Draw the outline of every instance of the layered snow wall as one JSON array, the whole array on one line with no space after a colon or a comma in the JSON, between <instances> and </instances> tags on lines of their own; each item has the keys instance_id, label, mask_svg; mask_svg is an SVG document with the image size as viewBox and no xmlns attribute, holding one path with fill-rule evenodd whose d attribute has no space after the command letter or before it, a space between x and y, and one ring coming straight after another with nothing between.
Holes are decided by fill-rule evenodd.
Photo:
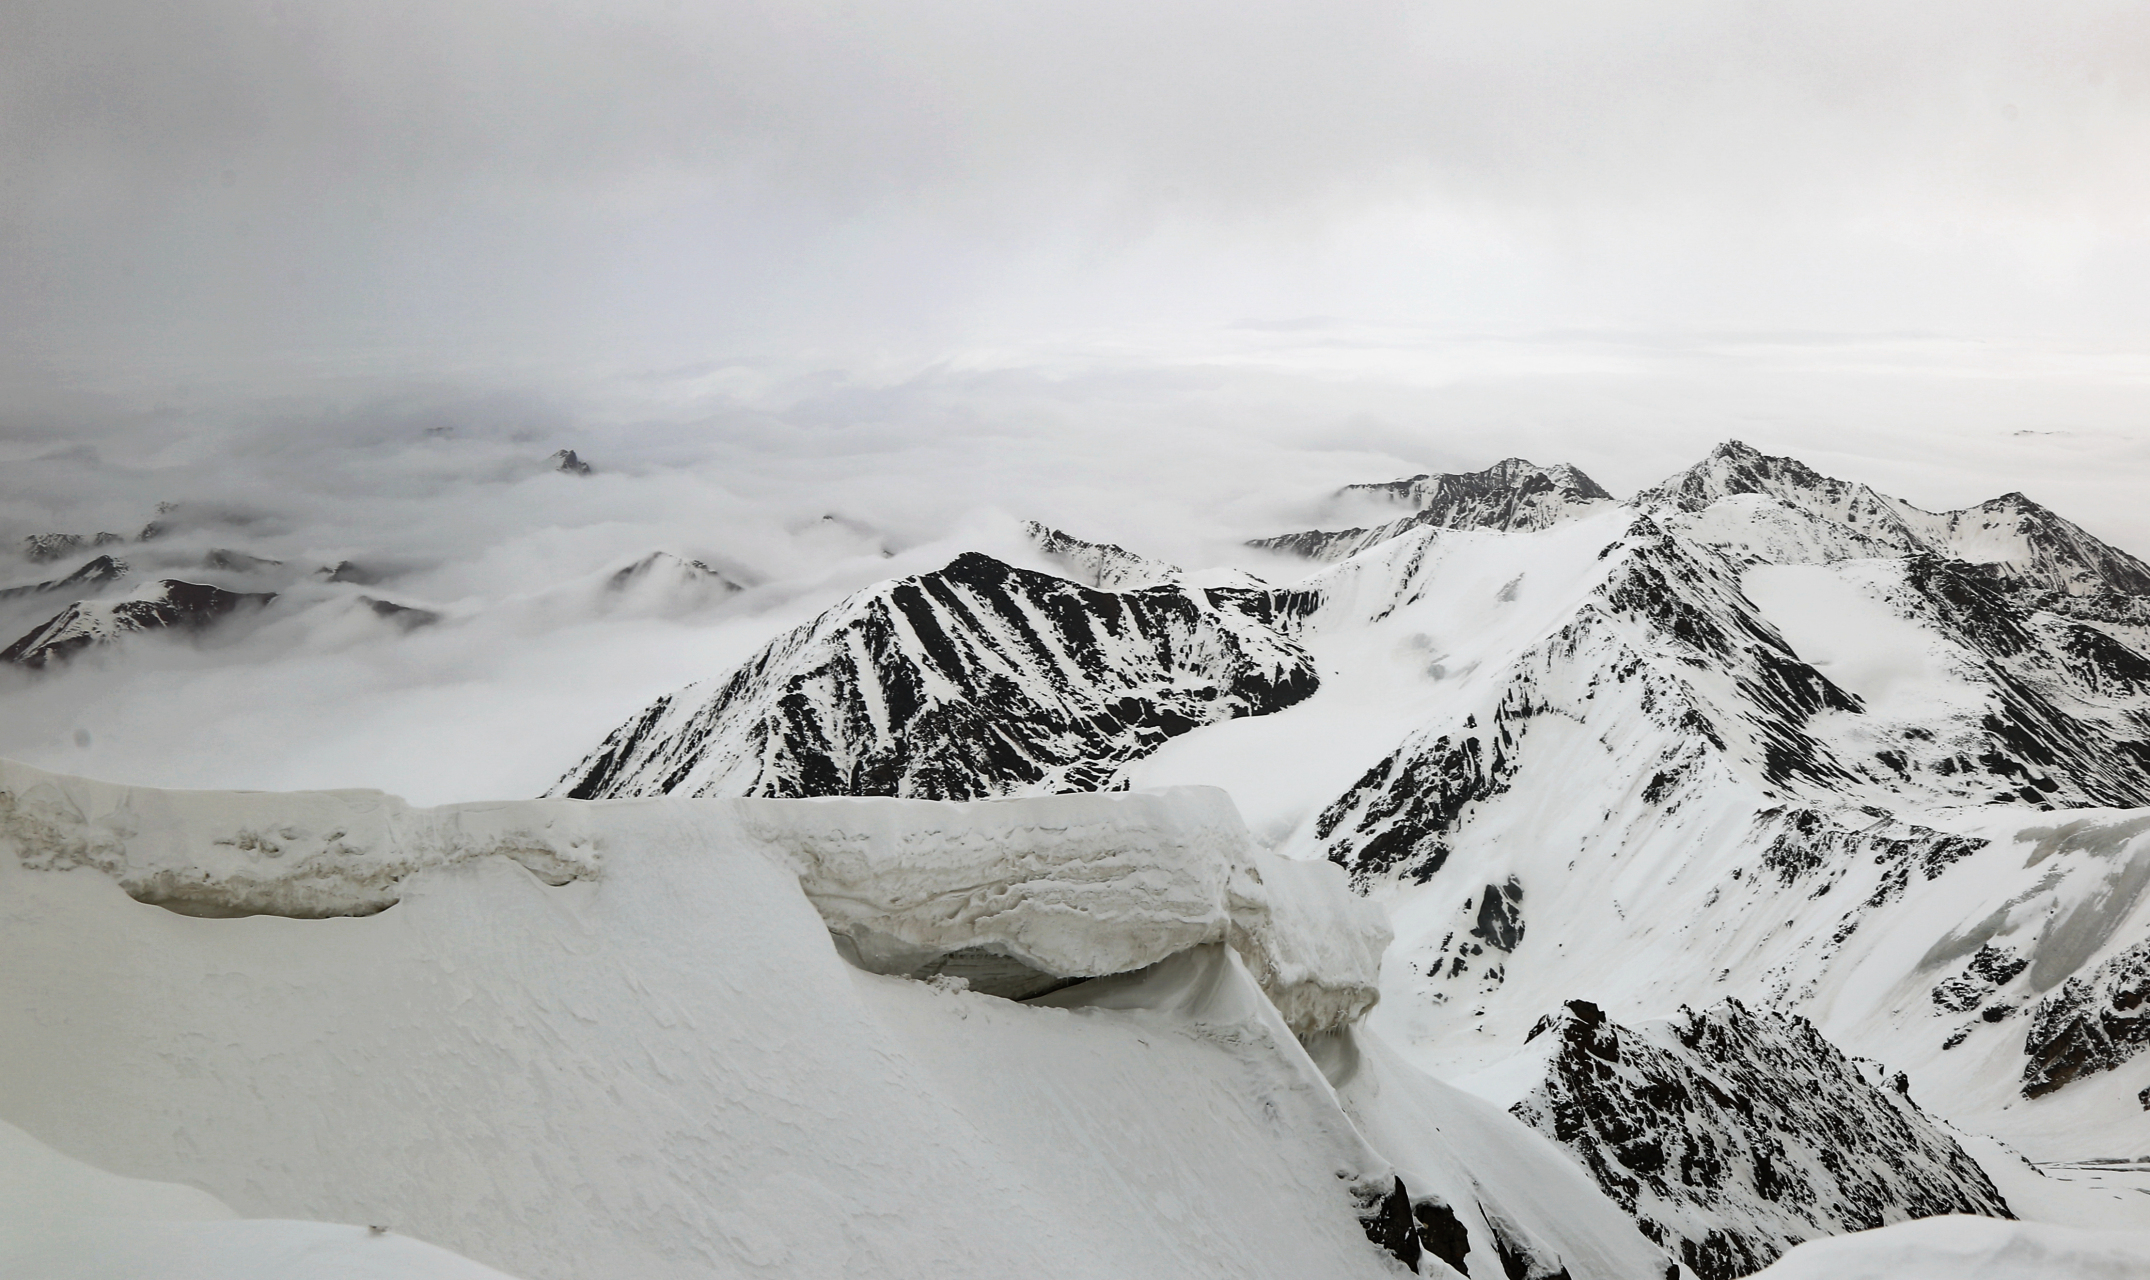
<instances>
[{"instance_id":1,"label":"layered snow wall","mask_svg":"<svg viewBox=\"0 0 2150 1280\"><path fill-rule=\"evenodd\" d=\"M1200 790L971 805L706 801L534 802L417 811L371 792L284 796L151 792L7 767L0 780L0 1117L63 1153L124 1177L192 1182L246 1216L381 1225L532 1280L840 1274L1111 1277L1384 1276L1395 1268L1361 1223L1374 1205L1450 1206L1481 1261L1519 1250L1584 1280L1635 1276L1654 1252L1615 1208L1537 1137L1421 1075L1388 1078L1386 1097L1425 1121L1363 1130L1285 1018L1348 1045L1382 935L1330 868L1278 864L1250 851L1228 803ZM1162 958L1025 1003L862 971L831 945L831 923L942 955L988 950L1068 976ZM1415 1145L1406 1193L1382 1141ZM145 904L178 885L191 916Z\"/></svg>"}]
</instances>

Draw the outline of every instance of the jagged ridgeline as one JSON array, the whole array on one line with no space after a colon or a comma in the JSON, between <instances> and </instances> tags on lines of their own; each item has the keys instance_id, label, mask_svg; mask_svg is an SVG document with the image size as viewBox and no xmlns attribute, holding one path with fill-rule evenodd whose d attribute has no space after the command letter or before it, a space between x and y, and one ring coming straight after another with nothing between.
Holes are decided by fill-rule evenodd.
<instances>
[{"instance_id":1,"label":"jagged ridgeline","mask_svg":"<svg viewBox=\"0 0 2150 1280\"><path fill-rule=\"evenodd\" d=\"M1261 539L1293 583L1199 589L1217 577L1035 525L1029 531L1052 575L975 556L858 594L725 677L663 698L623 725L557 785L556 795L1015 795L1124 786L1168 738L1196 734L1172 766L1182 780L1210 725L1282 712L1315 729L1260 737L1274 751L1304 751L1306 783L1264 833L1286 855L1334 862L1393 911L1380 1010L1430 1071L1470 1076L1505 1054L1537 1055L1538 1092L1514 1112L1562 1145L1686 1274L1730 1280L1810 1237L1940 1212L2007 1213L1996 1187L1932 1116L2027 1143L2053 1124L2106 1133L2150 1109L2150 1036L2142 939L2150 923L2150 818L2124 809L2150 805L2150 566L2019 494L1939 514L1735 442L1623 503L1575 468L1508 460L1482 471L1356 486L1341 496L1404 508L1389 524ZM1237 773L1250 753L1220 737L1210 780L1275 811L1278 771ZM1892 1069L1873 1079L1822 1036ZM1683 1004L1705 1011L1663 1025L1649 1019ZM1541 1015L1579 1003L1529 1040Z\"/></svg>"},{"instance_id":2,"label":"jagged ridgeline","mask_svg":"<svg viewBox=\"0 0 2150 1280\"><path fill-rule=\"evenodd\" d=\"M1099 590L970 552L938 570L873 587L773 642L730 677L663 697L618 729L555 787L553 794L577 798L671 794L776 796L882 795L945 799L1107 789L1121 767L1174 736L1218 721L1288 708L1313 694L1319 682L1311 656L1290 637L1286 615L1301 603L1295 593L1160 585L1122 592Z\"/></svg>"}]
</instances>

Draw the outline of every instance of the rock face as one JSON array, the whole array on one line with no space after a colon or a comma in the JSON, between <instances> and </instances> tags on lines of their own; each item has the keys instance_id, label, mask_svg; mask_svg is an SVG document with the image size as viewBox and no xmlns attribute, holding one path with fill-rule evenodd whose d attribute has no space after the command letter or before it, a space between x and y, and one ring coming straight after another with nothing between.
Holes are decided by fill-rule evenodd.
<instances>
[{"instance_id":1,"label":"rock face","mask_svg":"<svg viewBox=\"0 0 2150 1280\"><path fill-rule=\"evenodd\" d=\"M1613 1024L1590 1002L1574 1001L1533 1030L1537 1082L1510 1108L1513 1114L1574 1154L1608 1195L1635 1216L1640 1228L1700 1280L1728 1280L1757 1271L1803 1240L1947 1213L2013 1217L1987 1175L1944 1130L1912 1104L1901 1076L1880 1089L1802 1019L1753 1012L1730 999L1706 1011L1630 1029Z\"/></svg>"},{"instance_id":2,"label":"rock face","mask_svg":"<svg viewBox=\"0 0 2150 1280\"><path fill-rule=\"evenodd\" d=\"M152 584L126 599L112 602L77 601L0 652L0 661L36 669L67 658L91 646L108 644L130 634L174 628L200 630L241 608L264 605L275 597L272 593L236 593L205 585L167 579Z\"/></svg>"},{"instance_id":3,"label":"rock face","mask_svg":"<svg viewBox=\"0 0 2150 1280\"><path fill-rule=\"evenodd\" d=\"M2113 1069L2150 1047L2150 942L2143 942L2108 958L2085 978L2071 978L2035 1006L2025 1046L2026 1058L2022 1089L2027 1098L2038 1098L2082 1077Z\"/></svg>"},{"instance_id":4,"label":"rock face","mask_svg":"<svg viewBox=\"0 0 2150 1280\"><path fill-rule=\"evenodd\" d=\"M442 618L438 612L361 594L357 599L360 604L371 610L374 615L406 632L438 623Z\"/></svg>"},{"instance_id":5,"label":"rock face","mask_svg":"<svg viewBox=\"0 0 2150 1280\"><path fill-rule=\"evenodd\" d=\"M1286 634L1279 598L1260 591L1163 586L1125 592L1098 591L971 553L936 571L870 588L774 642L729 677L665 696L616 730L553 788L552 794L587 799L665 794L774 796L887 795L948 799L1109 788L1118 769L1174 735L1217 721L1283 709L1311 696L1319 682L1311 658Z\"/></svg>"},{"instance_id":6,"label":"rock face","mask_svg":"<svg viewBox=\"0 0 2150 1280\"><path fill-rule=\"evenodd\" d=\"M580 459L574 449L562 449L554 453L548 460L554 464L554 469L562 473L580 476L592 475L593 468L585 461Z\"/></svg>"},{"instance_id":7,"label":"rock face","mask_svg":"<svg viewBox=\"0 0 2150 1280\"><path fill-rule=\"evenodd\" d=\"M1544 468L1520 458L1509 458L1477 473L1424 474L1384 483L1346 486L1339 496L1368 496L1388 499L1411 507L1415 513L1385 526L1337 531L1309 531L1256 540L1249 545L1297 554L1318 560L1339 560L1416 528L1542 529L1613 505L1613 496L1577 468L1563 463Z\"/></svg>"},{"instance_id":8,"label":"rock face","mask_svg":"<svg viewBox=\"0 0 2150 1280\"><path fill-rule=\"evenodd\" d=\"M26 596L76 590L92 590L124 577L129 571L128 564L109 555L102 555L91 560L64 577L28 585L0 589L0 600Z\"/></svg>"}]
</instances>

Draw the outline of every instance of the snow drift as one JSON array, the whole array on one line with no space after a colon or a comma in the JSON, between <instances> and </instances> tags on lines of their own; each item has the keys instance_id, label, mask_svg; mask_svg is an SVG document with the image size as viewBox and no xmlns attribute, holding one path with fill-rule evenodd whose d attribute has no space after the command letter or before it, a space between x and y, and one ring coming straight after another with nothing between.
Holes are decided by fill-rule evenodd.
<instances>
[{"instance_id":1,"label":"snow drift","mask_svg":"<svg viewBox=\"0 0 2150 1280\"><path fill-rule=\"evenodd\" d=\"M1281 867L1251 856L1232 810L1213 793L1133 794L963 805L886 801L536 801L415 811L381 795L161 793L11 769L4 776L13 813L40 806L96 856L52 857L51 818L0 826L0 1093L7 1119L58 1150L129 1177L194 1181L244 1215L379 1224L531 1279L732 1275L1382 1276L1395 1270L1361 1222L1397 1202L1450 1205L1481 1253L1555 1260L1576 1280L1656 1276L1655 1249L1558 1153L1522 1127L1365 1047L1345 1090L1379 1077L1383 1106L1416 1118L1359 1123L1290 1025L1333 1024L1348 1006L1294 991L1357 990L1380 934L1329 867ZM1065 986L1032 1003L865 971L841 958L829 929L862 923L929 948L995 946L1061 967L1119 965L1169 950L1149 966ZM166 871L223 901L284 900L280 869L301 853L326 891L304 903L394 901L366 916L199 918L132 901L122 887ZM534 840L578 872L549 885L518 856ZM304 844L285 825L319 841L355 810L377 815L334 845ZM881 886L875 873L897 849L918 873ZM1033 908L973 911L1019 883ZM267 830L290 846L241 848L230 832ZM1318 1046L1358 1035L1348 1022L1308 1036Z\"/></svg>"}]
</instances>

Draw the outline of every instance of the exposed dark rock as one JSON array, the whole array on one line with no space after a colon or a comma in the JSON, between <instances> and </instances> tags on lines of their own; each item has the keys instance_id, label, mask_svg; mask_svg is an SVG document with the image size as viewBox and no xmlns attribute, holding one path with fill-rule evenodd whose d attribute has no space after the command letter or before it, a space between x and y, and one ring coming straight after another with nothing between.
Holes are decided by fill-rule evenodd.
<instances>
[{"instance_id":1,"label":"exposed dark rock","mask_svg":"<svg viewBox=\"0 0 2150 1280\"><path fill-rule=\"evenodd\" d=\"M1415 1271L1421 1256L1421 1247L1411 1201L1405 1183L1397 1176L1385 1194L1377 1189L1370 1189L1362 1193L1359 1221L1369 1240Z\"/></svg>"},{"instance_id":2,"label":"exposed dark rock","mask_svg":"<svg viewBox=\"0 0 2150 1280\"><path fill-rule=\"evenodd\" d=\"M1470 934L1502 952L1513 952L1524 936L1525 927L1521 908L1523 889L1519 881L1511 875L1502 885L1487 885L1480 900L1476 925Z\"/></svg>"},{"instance_id":3,"label":"exposed dark rock","mask_svg":"<svg viewBox=\"0 0 2150 1280\"><path fill-rule=\"evenodd\" d=\"M1417 1237L1422 1250L1438 1258L1460 1273L1469 1274L1466 1260L1470 1250L1468 1229L1451 1206L1437 1197L1428 1196L1412 1202L1412 1214L1417 1226Z\"/></svg>"},{"instance_id":4,"label":"exposed dark rock","mask_svg":"<svg viewBox=\"0 0 2150 1280\"><path fill-rule=\"evenodd\" d=\"M129 565L108 554L94 558L64 577L29 585L0 589L0 600L38 594L90 590L118 580L129 572Z\"/></svg>"},{"instance_id":5,"label":"exposed dark rock","mask_svg":"<svg viewBox=\"0 0 2150 1280\"><path fill-rule=\"evenodd\" d=\"M574 449L562 449L554 453L549 460L555 464L555 469L560 472L580 476L592 475L593 468L586 462L580 459Z\"/></svg>"},{"instance_id":6,"label":"exposed dark rock","mask_svg":"<svg viewBox=\"0 0 2150 1280\"><path fill-rule=\"evenodd\" d=\"M2034 1007L2026 1039L2023 1093L2028 1099L2044 1096L2080 1078L2115 1068L2150 1047L2150 971L2150 942L2143 942L2108 958L2086 977L2072 977Z\"/></svg>"},{"instance_id":7,"label":"exposed dark rock","mask_svg":"<svg viewBox=\"0 0 2150 1280\"><path fill-rule=\"evenodd\" d=\"M1346 486L1339 494L1383 497L1413 507L1415 514L1378 528L1302 532L1255 540L1248 545L1324 560L1338 560L1416 528L1540 529L1588 514L1613 503L1612 495L1575 467L1565 464L1543 467L1512 457L1476 473L1424 474L1385 483Z\"/></svg>"},{"instance_id":8,"label":"exposed dark rock","mask_svg":"<svg viewBox=\"0 0 2150 1280\"><path fill-rule=\"evenodd\" d=\"M211 586L175 580L162 580L127 600L108 603L77 601L0 652L0 661L35 669L72 656L86 648L111 642L131 633L168 629L201 630L242 607L258 607L275 598L273 593L234 593Z\"/></svg>"},{"instance_id":9,"label":"exposed dark rock","mask_svg":"<svg viewBox=\"0 0 2150 1280\"><path fill-rule=\"evenodd\" d=\"M407 631L439 622L442 616L437 612L373 597L362 595L357 598L377 616Z\"/></svg>"},{"instance_id":10,"label":"exposed dark rock","mask_svg":"<svg viewBox=\"0 0 2150 1280\"><path fill-rule=\"evenodd\" d=\"M1802 1019L1752 1012L1730 999L1706 1011L1630 1030L1612 1023L1595 1005L1579 1000L1540 1022L1530 1036L1545 1055L1539 1084L1510 1110L1573 1154L1612 1199L1635 1217L1641 1230L1702 1280L1729 1280L1758 1270L1804 1239L1876 1227L1892 1221L1951 1213L2010 1216L2006 1203L1976 1162L1910 1101L1906 1087L1878 1087Z\"/></svg>"},{"instance_id":11,"label":"exposed dark rock","mask_svg":"<svg viewBox=\"0 0 2150 1280\"><path fill-rule=\"evenodd\" d=\"M349 560L344 560L331 567L325 567L315 572L330 583L348 583L356 585L376 585L388 576L385 572L375 567L361 565Z\"/></svg>"},{"instance_id":12,"label":"exposed dark rock","mask_svg":"<svg viewBox=\"0 0 2150 1280\"><path fill-rule=\"evenodd\" d=\"M1311 657L1283 633L1280 601L1267 591L1165 587L1106 593L971 552L938 571L874 586L776 641L731 675L663 698L623 725L555 786L554 794L585 798L664 794L891 795L957 799L1108 788L1120 767L1198 725L1292 706L1313 693L1319 680Z\"/></svg>"},{"instance_id":13,"label":"exposed dark rock","mask_svg":"<svg viewBox=\"0 0 2150 1280\"><path fill-rule=\"evenodd\" d=\"M230 572L253 572L281 566L283 562L221 548L210 550L204 557L202 568Z\"/></svg>"}]
</instances>

